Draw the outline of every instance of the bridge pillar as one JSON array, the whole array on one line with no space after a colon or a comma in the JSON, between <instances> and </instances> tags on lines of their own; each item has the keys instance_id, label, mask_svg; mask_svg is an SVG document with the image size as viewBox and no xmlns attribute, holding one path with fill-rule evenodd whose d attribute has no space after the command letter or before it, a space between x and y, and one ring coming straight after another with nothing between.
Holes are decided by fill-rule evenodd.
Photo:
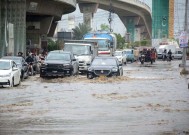
<instances>
[{"instance_id":1,"label":"bridge pillar","mask_svg":"<svg viewBox=\"0 0 189 135\"><path fill-rule=\"evenodd\" d=\"M11 55L18 55L16 54L20 51L24 52L25 50L25 30L26 22L25 24L26 12L26 0L13 0L15 1L0 0L0 57L6 55L6 54Z\"/></svg>"},{"instance_id":2,"label":"bridge pillar","mask_svg":"<svg viewBox=\"0 0 189 135\"><path fill-rule=\"evenodd\" d=\"M122 21L126 27L127 29L127 33L128 33L130 37L129 38L131 42L139 41L143 38L141 38L141 34L143 30L144 29L142 29L144 25L140 25L139 23L140 21L140 17L130 16L131 17L127 16L125 17L120 17Z\"/></svg>"},{"instance_id":3,"label":"bridge pillar","mask_svg":"<svg viewBox=\"0 0 189 135\"><path fill-rule=\"evenodd\" d=\"M27 46L27 51L39 52L40 50L39 51L40 47L43 51L44 50L44 46L47 50L47 45L44 45L42 41L44 41L44 37L48 37L46 36L52 31L51 28L54 18L53 16L43 16L38 19L38 21L32 19L32 18L27 20L26 37L27 41L31 41L26 43L28 43ZM34 16L33 18L35 18Z\"/></svg>"},{"instance_id":4,"label":"bridge pillar","mask_svg":"<svg viewBox=\"0 0 189 135\"><path fill-rule=\"evenodd\" d=\"M85 24L92 28L92 22L93 14L97 11L98 7L99 4L89 3L79 3L80 12L83 13L83 20Z\"/></svg>"}]
</instances>

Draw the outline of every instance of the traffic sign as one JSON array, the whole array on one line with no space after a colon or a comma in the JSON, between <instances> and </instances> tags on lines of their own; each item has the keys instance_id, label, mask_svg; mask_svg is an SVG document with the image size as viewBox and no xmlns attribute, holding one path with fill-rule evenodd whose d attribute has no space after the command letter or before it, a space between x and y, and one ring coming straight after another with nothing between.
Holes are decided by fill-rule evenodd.
<instances>
[{"instance_id":1,"label":"traffic sign","mask_svg":"<svg viewBox=\"0 0 189 135\"><path fill-rule=\"evenodd\" d=\"M186 31L183 31L179 37L179 42L180 48L183 48L188 47L188 35Z\"/></svg>"}]
</instances>

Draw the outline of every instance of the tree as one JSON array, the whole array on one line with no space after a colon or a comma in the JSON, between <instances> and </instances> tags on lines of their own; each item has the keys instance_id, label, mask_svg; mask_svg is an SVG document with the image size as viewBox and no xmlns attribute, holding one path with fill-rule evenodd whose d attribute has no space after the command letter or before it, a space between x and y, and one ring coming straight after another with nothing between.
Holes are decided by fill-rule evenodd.
<instances>
[{"instance_id":1,"label":"tree","mask_svg":"<svg viewBox=\"0 0 189 135\"><path fill-rule=\"evenodd\" d=\"M121 36L121 34L116 34L115 32L115 34L117 38L117 48L119 49L123 49L125 44L125 40L124 37Z\"/></svg>"},{"instance_id":2,"label":"tree","mask_svg":"<svg viewBox=\"0 0 189 135\"><path fill-rule=\"evenodd\" d=\"M86 34L90 31L92 30L89 26L83 23L79 23L79 25L72 29L73 31L73 38L77 40L81 40L85 34Z\"/></svg>"},{"instance_id":3,"label":"tree","mask_svg":"<svg viewBox=\"0 0 189 135\"><path fill-rule=\"evenodd\" d=\"M102 31L109 31L110 29L109 25L105 24L101 24L100 26Z\"/></svg>"},{"instance_id":4,"label":"tree","mask_svg":"<svg viewBox=\"0 0 189 135\"><path fill-rule=\"evenodd\" d=\"M52 39L48 39L48 51L58 50L59 49L57 41L53 41Z\"/></svg>"}]
</instances>

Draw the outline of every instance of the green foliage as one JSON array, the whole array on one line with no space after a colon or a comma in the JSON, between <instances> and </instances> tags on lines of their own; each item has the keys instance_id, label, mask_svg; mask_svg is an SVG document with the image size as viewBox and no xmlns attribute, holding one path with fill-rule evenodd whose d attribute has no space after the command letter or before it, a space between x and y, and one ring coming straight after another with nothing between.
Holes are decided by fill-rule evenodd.
<instances>
[{"instance_id":1,"label":"green foliage","mask_svg":"<svg viewBox=\"0 0 189 135\"><path fill-rule=\"evenodd\" d=\"M113 33L116 35L117 39L117 49L123 49L125 46L125 41L124 37L123 37L119 34Z\"/></svg>"},{"instance_id":2,"label":"green foliage","mask_svg":"<svg viewBox=\"0 0 189 135\"><path fill-rule=\"evenodd\" d=\"M141 41L137 41L130 43L129 43L125 46L128 48L132 48L142 46L151 46L151 41L149 40L143 40Z\"/></svg>"},{"instance_id":3,"label":"green foliage","mask_svg":"<svg viewBox=\"0 0 189 135\"><path fill-rule=\"evenodd\" d=\"M105 24L101 24L100 26L102 31L109 31L110 29L109 25Z\"/></svg>"},{"instance_id":4,"label":"green foliage","mask_svg":"<svg viewBox=\"0 0 189 135\"><path fill-rule=\"evenodd\" d=\"M93 29L90 28L90 27L83 23L79 23L79 25L72 29L73 31L73 38L77 40L81 40L85 34L86 34Z\"/></svg>"},{"instance_id":5,"label":"green foliage","mask_svg":"<svg viewBox=\"0 0 189 135\"><path fill-rule=\"evenodd\" d=\"M58 50L59 48L57 41L53 41L52 39L48 39L48 51Z\"/></svg>"}]
</instances>

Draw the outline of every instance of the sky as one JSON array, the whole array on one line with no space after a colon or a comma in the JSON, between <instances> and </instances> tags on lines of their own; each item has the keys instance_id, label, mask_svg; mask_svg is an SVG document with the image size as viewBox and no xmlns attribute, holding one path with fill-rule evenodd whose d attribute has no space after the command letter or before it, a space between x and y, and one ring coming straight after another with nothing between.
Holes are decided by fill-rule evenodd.
<instances>
[{"instance_id":1,"label":"sky","mask_svg":"<svg viewBox=\"0 0 189 135\"><path fill-rule=\"evenodd\" d=\"M58 31L72 31L70 30L79 24L79 23L83 23L83 15L80 11L77 5L76 10L76 11L67 15L63 15L61 20L59 22L57 27ZM93 23L92 21L93 30L99 30L101 24L105 24L109 25L108 19L109 15L109 11L101 10L103 9L98 9L96 13L94 14ZM117 14L112 14L112 19L113 19L112 23L111 27L112 25L113 32L121 34L123 36L125 35L126 31L126 29L124 25L120 19ZM139 0L145 3L151 7L152 7L152 0ZM69 20L71 20L67 18L73 18L72 21L67 21Z\"/></svg>"}]
</instances>

